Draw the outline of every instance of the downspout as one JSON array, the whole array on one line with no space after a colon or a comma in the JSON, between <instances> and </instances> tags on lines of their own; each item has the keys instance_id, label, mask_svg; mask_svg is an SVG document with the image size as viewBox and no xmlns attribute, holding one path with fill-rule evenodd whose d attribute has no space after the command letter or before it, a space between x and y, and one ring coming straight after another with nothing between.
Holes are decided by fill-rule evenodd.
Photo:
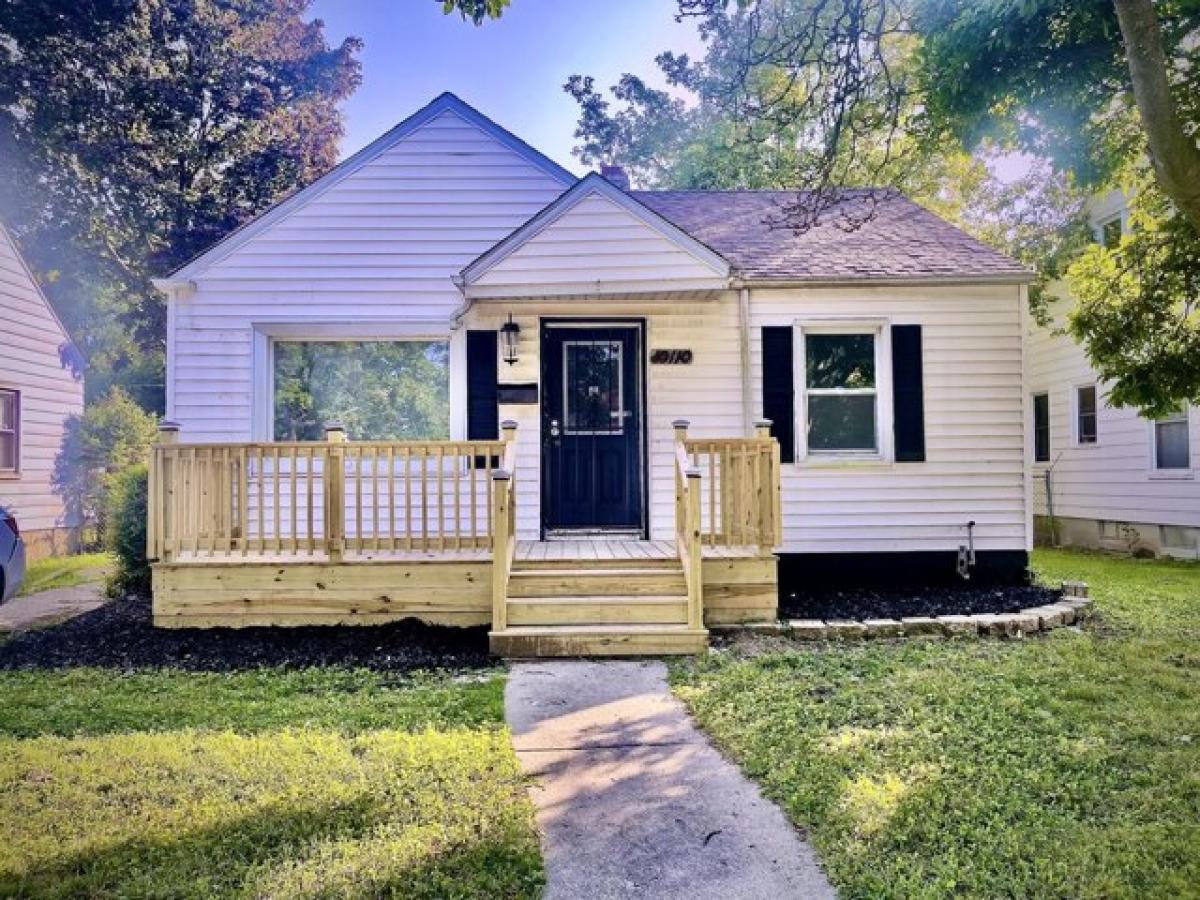
<instances>
[{"instance_id":1,"label":"downspout","mask_svg":"<svg viewBox=\"0 0 1200 900\"><path fill-rule=\"evenodd\" d=\"M739 288L738 312L739 316L739 343L741 371L743 433L747 436L751 435L752 422L757 418L754 414L750 369L750 342L749 338L750 320L750 288L743 286Z\"/></svg>"}]
</instances>

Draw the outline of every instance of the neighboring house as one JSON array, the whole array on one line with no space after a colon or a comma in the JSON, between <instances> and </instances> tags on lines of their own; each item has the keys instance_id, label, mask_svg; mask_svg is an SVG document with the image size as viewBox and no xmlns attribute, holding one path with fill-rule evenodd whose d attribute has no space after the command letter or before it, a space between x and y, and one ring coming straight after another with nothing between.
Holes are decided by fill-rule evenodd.
<instances>
[{"instance_id":1,"label":"neighboring house","mask_svg":"<svg viewBox=\"0 0 1200 900\"><path fill-rule=\"evenodd\" d=\"M778 550L783 591L825 581L955 579L961 553L975 578L1021 579L1026 571L1032 531L1022 347L1027 270L905 199L887 200L868 224L848 233L831 220L800 235L772 223L792 195L784 192L629 191L619 172L577 178L452 95L445 94L318 180L157 284L169 296L167 404L186 444L320 438L324 418L343 419L351 438L495 439L500 419L516 422L516 531L522 541L588 533L651 544L673 539L679 514L674 420L688 420L691 439L752 437L762 416L779 442L781 494ZM236 547L238 528L255 529L253 484L249 486L250 515L238 527L236 511L216 515L219 538ZM699 504L707 524L727 498L723 488ZM716 464L693 442L700 468L687 477L708 480ZM769 506L771 485L750 480L742 487Z\"/></svg>"},{"instance_id":2,"label":"neighboring house","mask_svg":"<svg viewBox=\"0 0 1200 900\"><path fill-rule=\"evenodd\" d=\"M1028 386L1035 443L1033 470L1036 524L1040 539L1067 545L1198 558L1200 551L1200 410L1184 405L1174 415L1152 422L1131 409L1109 407L1106 386L1098 380L1082 349L1063 329L1072 301L1064 287L1050 306L1051 322L1044 327L1031 322L1027 341ZM1091 216L1097 240L1112 244L1121 240L1127 206L1121 193L1114 190L1092 203Z\"/></svg>"},{"instance_id":3,"label":"neighboring house","mask_svg":"<svg viewBox=\"0 0 1200 900\"><path fill-rule=\"evenodd\" d=\"M60 447L67 417L83 410L83 384L64 364L64 355L69 352L70 338L23 260L11 235L0 223L0 504L15 511L31 559L72 550L77 546L79 523L70 519L52 485L53 462Z\"/></svg>"}]
</instances>

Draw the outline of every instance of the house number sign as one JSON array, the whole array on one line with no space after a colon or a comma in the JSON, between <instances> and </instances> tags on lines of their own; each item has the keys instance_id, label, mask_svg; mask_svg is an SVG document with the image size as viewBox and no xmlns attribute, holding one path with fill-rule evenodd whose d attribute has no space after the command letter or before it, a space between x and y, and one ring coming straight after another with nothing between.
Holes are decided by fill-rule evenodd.
<instances>
[{"instance_id":1,"label":"house number sign","mask_svg":"<svg viewBox=\"0 0 1200 900\"><path fill-rule=\"evenodd\" d=\"M693 359L693 351L690 349L669 349L661 348L652 350L650 356L650 361L652 364L675 365L687 365L692 363Z\"/></svg>"}]
</instances>

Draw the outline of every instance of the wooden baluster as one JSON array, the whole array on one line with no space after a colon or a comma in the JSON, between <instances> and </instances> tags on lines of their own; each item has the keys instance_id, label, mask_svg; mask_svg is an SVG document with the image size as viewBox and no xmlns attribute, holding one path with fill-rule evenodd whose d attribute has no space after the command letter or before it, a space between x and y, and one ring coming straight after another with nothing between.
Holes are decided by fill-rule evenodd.
<instances>
[{"instance_id":1,"label":"wooden baluster","mask_svg":"<svg viewBox=\"0 0 1200 900\"><path fill-rule=\"evenodd\" d=\"M437 504L436 508L437 516L438 548L443 551L446 549L445 532L446 523L445 508L444 473L444 445L439 443L436 447L437 480L436 484Z\"/></svg>"},{"instance_id":2,"label":"wooden baluster","mask_svg":"<svg viewBox=\"0 0 1200 900\"><path fill-rule=\"evenodd\" d=\"M379 531L379 475L378 471L379 453L379 447L374 445L370 448L371 462L372 533L371 548L377 552L380 548Z\"/></svg>"},{"instance_id":3,"label":"wooden baluster","mask_svg":"<svg viewBox=\"0 0 1200 900\"><path fill-rule=\"evenodd\" d=\"M239 448L237 456L239 470L238 475L238 515L239 529L238 540L242 555L247 556L249 548L249 507L248 470L250 463L249 449L244 446Z\"/></svg>"},{"instance_id":4,"label":"wooden baluster","mask_svg":"<svg viewBox=\"0 0 1200 900\"><path fill-rule=\"evenodd\" d=\"M315 551L316 540L315 532L314 488L315 470L316 448L312 447L306 447L306 509L308 552L311 556Z\"/></svg>"},{"instance_id":5,"label":"wooden baluster","mask_svg":"<svg viewBox=\"0 0 1200 900\"><path fill-rule=\"evenodd\" d=\"M477 508L477 470L476 461L478 454L478 447L471 443L468 447L467 465L469 472L469 484L470 502L471 546L477 546L478 536L477 521L478 517Z\"/></svg>"},{"instance_id":6,"label":"wooden baluster","mask_svg":"<svg viewBox=\"0 0 1200 900\"><path fill-rule=\"evenodd\" d=\"M428 475L427 471L428 447L422 444L420 455L421 466L420 471L421 517L421 548L427 550L430 546L428 535Z\"/></svg>"},{"instance_id":7,"label":"wooden baluster","mask_svg":"<svg viewBox=\"0 0 1200 900\"><path fill-rule=\"evenodd\" d=\"M686 486L679 468L678 462L673 462L672 468L675 474L675 540L679 540L685 529L684 515L685 505L684 490ZM679 446L685 443L687 436L687 431L690 424L688 420L679 419L672 422L674 437L674 444L672 456L674 461Z\"/></svg>"},{"instance_id":8,"label":"wooden baluster","mask_svg":"<svg viewBox=\"0 0 1200 900\"><path fill-rule=\"evenodd\" d=\"M770 551L774 545L775 526L773 520L773 509L771 467L771 451L770 420L757 420L755 424L756 437L759 443L756 463L758 490L756 494L758 528L757 541L760 550L765 553Z\"/></svg>"},{"instance_id":9,"label":"wooden baluster","mask_svg":"<svg viewBox=\"0 0 1200 900\"><path fill-rule=\"evenodd\" d=\"M388 550L394 550L396 545L395 534L395 518L396 514L395 505L396 500L394 471L395 467L395 448L393 444L389 444L386 452L388 470L387 475L388 517Z\"/></svg>"},{"instance_id":10,"label":"wooden baluster","mask_svg":"<svg viewBox=\"0 0 1200 900\"><path fill-rule=\"evenodd\" d=\"M452 475L454 483L454 533L453 537L454 549L462 549L462 521L461 498L461 488L462 474L460 470L460 460L461 446L455 450L452 457L453 467Z\"/></svg>"},{"instance_id":11,"label":"wooden baluster","mask_svg":"<svg viewBox=\"0 0 1200 900\"><path fill-rule=\"evenodd\" d=\"M405 518L405 541L407 550L411 550L413 546L413 531L411 473L411 450L406 445L403 449L404 459Z\"/></svg>"}]
</instances>

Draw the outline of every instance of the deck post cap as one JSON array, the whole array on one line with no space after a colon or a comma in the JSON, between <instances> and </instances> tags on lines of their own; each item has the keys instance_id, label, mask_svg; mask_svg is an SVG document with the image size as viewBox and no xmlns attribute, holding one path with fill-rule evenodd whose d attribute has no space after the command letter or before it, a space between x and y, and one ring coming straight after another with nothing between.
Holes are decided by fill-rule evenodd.
<instances>
[{"instance_id":1,"label":"deck post cap","mask_svg":"<svg viewBox=\"0 0 1200 900\"><path fill-rule=\"evenodd\" d=\"M177 421L162 419L158 424L156 429L160 432L177 432L181 430L181 425Z\"/></svg>"},{"instance_id":2,"label":"deck post cap","mask_svg":"<svg viewBox=\"0 0 1200 900\"><path fill-rule=\"evenodd\" d=\"M503 469L497 469L492 471L492 480L510 480L512 476L509 472Z\"/></svg>"},{"instance_id":3,"label":"deck post cap","mask_svg":"<svg viewBox=\"0 0 1200 900\"><path fill-rule=\"evenodd\" d=\"M755 420L754 424L756 428L770 428L773 424L773 420L765 418Z\"/></svg>"},{"instance_id":4,"label":"deck post cap","mask_svg":"<svg viewBox=\"0 0 1200 900\"><path fill-rule=\"evenodd\" d=\"M510 419L506 419L500 423L500 428L507 430L514 430L518 428L518 422Z\"/></svg>"},{"instance_id":5,"label":"deck post cap","mask_svg":"<svg viewBox=\"0 0 1200 900\"><path fill-rule=\"evenodd\" d=\"M682 428L688 428L690 425L690 421L685 419L677 419L672 422L672 427L677 429Z\"/></svg>"}]
</instances>

